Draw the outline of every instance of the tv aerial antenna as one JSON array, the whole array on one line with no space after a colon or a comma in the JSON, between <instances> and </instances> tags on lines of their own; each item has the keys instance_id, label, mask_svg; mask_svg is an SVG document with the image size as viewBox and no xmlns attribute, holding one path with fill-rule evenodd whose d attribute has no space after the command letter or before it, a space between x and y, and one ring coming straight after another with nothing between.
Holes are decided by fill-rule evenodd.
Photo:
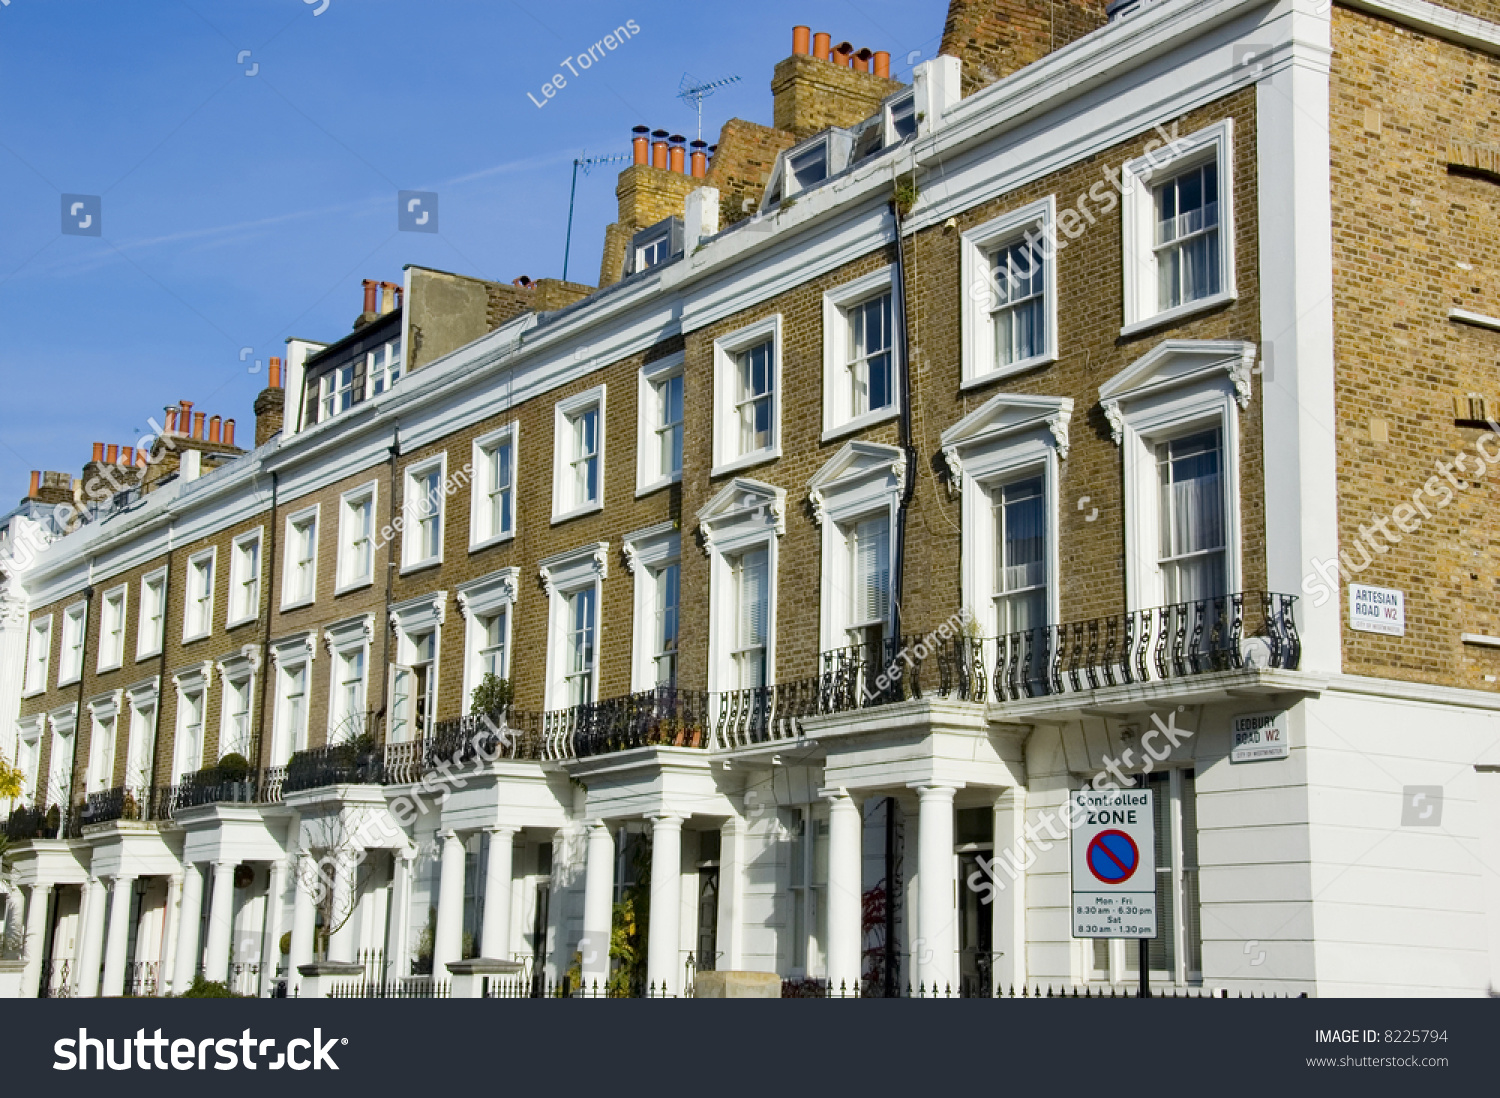
<instances>
[{"instance_id":1,"label":"tv aerial antenna","mask_svg":"<svg viewBox=\"0 0 1500 1098\"><path fill-rule=\"evenodd\" d=\"M679 85L677 97L697 113L697 139L702 142L702 101L720 88L740 81L741 77L735 74L715 81L701 82L690 73L684 73Z\"/></svg>"},{"instance_id":2,"label":"tv aerial antenna","mask_svg":"<svg viewBox=\"0 0 1500 1098\"><path fill-rule=\"evenodd\" d=\"M578 157L573 159L572 183L571 183L563 275L563 281L567 282L567 276L571 243L571 235L577 179L580 167L587 176L592 166L623 161L631 159L623 154L589 157L584 149Z\"/></svg>"}]
</instances>

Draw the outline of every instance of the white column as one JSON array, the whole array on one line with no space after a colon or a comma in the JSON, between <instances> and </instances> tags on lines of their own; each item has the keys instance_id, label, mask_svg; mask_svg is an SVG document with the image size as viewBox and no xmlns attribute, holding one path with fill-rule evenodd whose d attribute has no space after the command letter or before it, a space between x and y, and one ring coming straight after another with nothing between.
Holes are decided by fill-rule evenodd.
<instances>
[{"instance_id":1,"label":"white column","mask_svg":"<svg viewBox=\"0 0 1500 1098\"><path fill-rule=\"evenodd\" d=\"M488 843L484 886L483 917L479 947L480 956L503 960L510 958L512 881L513 871L513 846L516 829L511 827L496 827L487 829Z\"/></svg>"},{"instance_id":2,"label":"white column","mask_svg":"<svg viewBox=\"0 0 1500 1098\"><path fill-rule=\"evenodd\" d=\"M191 986L197 967L203 892L203 872L196 863L184 862L182 896L174 971L173 987L174 993L181 995Z\"/></svg>"},{"instance_id":3,"label":"white column","mask_svg":"<svg viewBox=\"0 0 1500 1098\"><path fill-rule=\"evenodd\" d=\"M745 870L747 859L747 827L743 816L733 815L722 824L719 881L719 913L717 933L718 951L721 955L716 966L726 970L740 970L743 963Z\"/></svg>"},{"instance_id":4,"label":"white column","mask_svg":"<svg viewBox=\"0 0 1500 1098\"><path fill-rule=\"evenodd\" d=\"M313 892L317 871L310 853L304 849L297 856L293 878L294 896L292 933L289 957L289 994L300 984L299 967L313 962L315 953L316 915Z\"/></svg>"},{"instance_id":5,"label":"white column","mask_svg":"<svg viewBox=\"0 0 1500 1098\"><path fill-rule=\"evenodd\" d=\"M919 797L918 859L919 863L918 900L921 946L916 952L916 977L919 988L925 986L928 994L956 993L958 985L956 962L957 947L955 897L953 785L915 784Z\"/></svg>"},{"instance_id":6,"label":"white column","mask_svg":"<svg viewBox=\"0 0 1500 1098\"><path fill-rule=\"evenodd\" d=\"M440 874L433 956L433 979L444 980L449 978L447 963L461 959L462 945L465 864L465 845L458 832L449 830L442 837Z\"/></svg>"},{"instance_id":7,"label":"white column","mask_svg":"<svg viewBox=\"0 0 1500 1098\"><path fill-rule=\"evenodd\" d=\"M585 986L604 985L609 973L609 947L611 935L615 853L613 837L603 821L595 821L588 829L585 882L583 936L579 943L582 979Z\"/></svg>"},{"instance_id":8,"label":"white column","mask_svg":"<svg viewBox=\"0 0 1500 1098\"><path fill-rule=\"evenodd\" d=\"M103 984L99 992L101 996L113 997L122 995L126 967L131 896L135 881L134 876L116 875L111 883L109 921L104 960Z\"/></svg>"},{"instance_id":9,"label":"white column","mask_svg":"<svg viewBox=\"0 0 1500 1098\"><path fill-rule=\"evenodd\" d=\"M46 920L53 885L39 883L31 886L28 894L25 927L25 965L22 989L22 997L35 998L39 994L41 973L44 960L42 953L45 943Z\"/></svg>"},{"instance_id":10,"label":"white column","mask_svg":"<svg viewBox=\"0 0 1500 1098\"><path fill-rule=\"evenodd\" d=\"M1015 787L1003 790L994 803L994 843L991 876L994 889L992 904L993 949L999 954L994 961L996 985L1003 991L1026 983L1026 875L1024 866L1025 789Z\"/></svg>"},{"instance_id":11,"label":"white column","mask_svg":"<svg viewBox=\"0 0 1500 1098\"><path fill-rule=\"evenodd\" d=\"M213 982L226 982L228 977L233 919L233 883L234 863L227 861L213 862L212 883L204 970L205 980Z\"/></svg>"},{"instance_id":12,"label":"white column","mask_svg":"<svg viewBox=\"0 0 1500 1098\"><path fill-rule=\"evenodd\" d=\"M409 928L414 852L400 849L394 856L394 874L391 892L386 950L387 971L392 977L399 978L409 975Z\"/></svg>"},{"instance_id":13,"label":"white column","mask_svg":"<svg viewBox=\"0 0 1500 1098\"><path fill-rule=\"evenodd\" d=\"M329 937L328 958L330 962L354 962L358 951L359 919L356 875L357 859L354 851L346 846L334 852L332 869L334 877L332 892L331 915L336 928Z\"/></svg>"},{"instance_id":14,"label":"white column","mask_svg":"<svg viewBox=\"0 0 1500 1098\"><path fill-rule=\"evenodd\" d=\"M862 843L863 817L861 806L842 788L820 791L830 803L830 812L827 917L828 940L827 957L829 981L834 994L857 994L861 985L862 921Z\"/></svg>"},{"instance_id":15,"label":"white column","mask_svg":"<svg viewBox=\"0 0 1500 1098\"><path fill-rule=\"evenodd\" d=\"M260 997L271 997L274 993L280 952L279 943L286 885L287 867L285 860L278 859L270 863L263 928L260 989Z\"/></svg>"},{"instance_id":16,"label":"white column","mask_svg":"<svg viewBox=\"0 0 1500 1098\"><path fill-rule=\"evenodd\" d=\"M82 931L76 958L76 987L80 998L96 997L99 991L99 971L102 957L106 907L106 890L101 878L90 876L85 887L85 898L81 917Z\"/></svg>"},{"instance_id":17,"label":"white column","mask_svg":"<svg viewBox=\"0 0 1500 1098\"><path fill-rule=\"evenodd\" d=\"M681 832L683 816L664 814L653 817L647 972L648 989L652 984L659 995L678 995L681 991L683 968L680 957L681 939Z\"/></svg>"},{"instance_id":18,"label":"white column","mask_svg":"<svg viewBox=\"0 0 1500 1098\"><path fill-rule=\"evenodd\" d=\"M158 947L156 993L158 997L164 997L172 993L180 922L183 890L183 877L180 872L169 875L167 893L162 916L162 932Z\"/></svg>"}]
</instances>

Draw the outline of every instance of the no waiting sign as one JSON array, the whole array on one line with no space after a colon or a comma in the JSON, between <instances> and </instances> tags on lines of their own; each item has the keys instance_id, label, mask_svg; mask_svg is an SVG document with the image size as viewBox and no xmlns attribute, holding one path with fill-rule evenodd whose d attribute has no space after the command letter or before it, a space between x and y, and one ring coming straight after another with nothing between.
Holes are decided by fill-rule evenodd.
<instances>
[{"instance_id":1,"label":"no waiting sign","mask_svg":"<svg viewBox=\"0 0 1500 1098\"><path fill-rule=\"evenodd\" d=\"M1153 938L1157 935L1154 846L1155 817L1152 792L1148 789L1124 789L1112 791L1081 790L1071 793L1073 937L1081 938Z\"/></svg>"}]
</instances>

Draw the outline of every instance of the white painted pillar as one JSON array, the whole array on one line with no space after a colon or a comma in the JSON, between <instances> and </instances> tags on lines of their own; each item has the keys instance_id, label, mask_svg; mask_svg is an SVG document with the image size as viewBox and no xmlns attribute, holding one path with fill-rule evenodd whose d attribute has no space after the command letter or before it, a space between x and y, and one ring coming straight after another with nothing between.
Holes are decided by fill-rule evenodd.
<instances>
[{"instance_id":1,"label":"white painted pillar","mask_svg":"<svg viewBox=\"0 0 1500 1098\"><path fill-rule=\"evenodd\" d=\"M588 828L585 883L583 936L579 943L582 979L585 986L605 984L609 973L609 946L611 937L615 852L613 836L603 821L596 821Z\"/></svg>"},{"instance_id":2,"label":"white painted pillar","mask_svg":"<svg viewBox=\"0 0 1500 1098\"><path fill-rule=\"evenodd\" d=\"M183 889L183 875L179 872L170 875L162 918L162 932L158 945L156 993L158 997L165 997L173 992L173 983Z\"/></svg>"},{"instance_id":3,"label":"white painted pillar","mask_svg":"<svg viewBox=\"0 0 1500 1098\"><path fill-rule=\"evenodd\" d=\"M234 862L218 861L212 865L212 880L204 964L205 981L227 982L233 918L233 882Z\"/></svg>"},{"instance_id":4,"label":"white painted pillar","mask_svg":"<svg viewBox=\"0 0 1500 1098\"><path fill-rule=\"evenodd\" d=\"M721 840L719 882L719 912L717 929L718 967L728 970L740 970L743 963L745 875L748 842L746 822L742 816L735 815L728 818L721 827Z\"/></svg>"},{"instance_id":5,"label":"white painted pillar","mask_svg":"<svg viewBox=\"0 0 1500 1098\"><path fill-rule=\"evenodd\" d=\"M355 852L346 846L334 852L332 869L333 877L331 915L336 927L329 936L328 957L329 962L355 962L358 950L361 920L356 893L357 884L356 873L358 861Z\"/></svg>"},{"instance_id":6,"label":"white painted pillar","mask_svg":"<svg viewBox=\"0 0 1500 1098\"><path fill-rule=\"evenodd\" d=\"M488 842L484 887L483 916L479 947L480 956L496 959L509 959L511 938L511 912L513 861L513 846L516 829L511 827L487 828Z\"/></svg>"},{"instance_id":7,"label":"white painted pillar","mask_svg":"<svg viewBox=\"0 0 1500 1098\"><path fill-rule=\"evenodd\" d=\"M957 944L955 898L953 785L915 784L919 797L918 859L919 863L918 901L921 941L921 948L916 951L916 977L919 988L925 986L928 995L956 993L958 985L956 958Z\"/></svg>"},{"instance_id":8,"label":"white painted pillar","mask_svg":"<svg viewBox=\"0 0 1500 1098\"><path fill-rule=\"evenodd\" d=\"M827 888L828 976L833 994L858 995L861 985L862 921L862 844L863 816L861 807L843 787L820 791L830 803L828 884Z\"/></svg>"},{"instance_id":9,"label":"white painted pillar","mask_svg":"<svg viewBox=\"0 0 1500 1098\"><path fill-rule=\"evenodd\" d=\"M113 997L122 995L126 967L131 896L135 882L135 876L116 875L111 883L109 921L104 959L103 983L98 994L105 997Z\"/></svg>"},{"instance_id":10,"label":"white painted pillar","mask_svg":"<svg viewBox=\"0 0 1500 1098\"><path fill-rule=\"evenodd\" d=\"M465 863L465 844L456 831L449 830L442 837L440 874L433 956L433 979L444 980L449 978L447 963L461 959L462 946Z\"/></svg>"},{"instance_id":11,"label":"white painted pillar","mask_svg":"<svg viewBox=\"0 0 1500 1098\"><path fill-rule=\"evenodd\" d=\"M316 912L313 893L317 876L314 860L308 850L302 850L296 857L293 883L294 895L292 933L289 958L289 995L300 985L299 967L313 962L316 949Z\"/></svg>"},{"instance_id":12,"label":"white painted pillar","mask_svg":"<svg viewBox=\"0 0 1500 1098\"><path fill-rule=\"evenodd\" d=\"M653 984L656 994L671 996L680 994L684 967L680 959L682 890L681 869L681 832L683 816L664 814L652 817L652 845L647 970L648 991Z\"/></svg>"},{"instance_id":13,"label":"white painted pillar","mask_svg":"<svg viewBox=\"0 0 1500 1098\"><path fill-rule=\"evenodd\" d=\"M279 943L284 906L287 872L287 865L284 859L278 859L270 863L263 930L259 995L263 997L273 997L280 953Z\"/></svg>"},{"instance_id":14,"label":"white painted pillar","mask_svg":"<svg viewBox=\"0 0 1500 1098\"><path fill-rule=\"evenodd\" d=\"M102 959L107 897L105 885L99 877L90 876L86 884L81 923L81 934L76 960L75 987L80 998L96 997L99 993L99 972Z\"/></svg>"},{"instance_id":15,"label":"white painted pillar","mask_svg":"<svg viewBox=\"0 0 1500 1098\"><path fill-rule=\"evenodd\" d=\"M991 876L994 889L992 904L993 949L1000 955L995 958L995 978L997 986L1002 990L1025 984L1027 979L1026 952L1026 883L1024 838L1026 792L1022 787L1004 789L994 802L994 843Z\"/></svg>"},{"instance_id":16,"label":"white painted pillar","mask_svg":"<svg viewBox=\"0 0 1500 1098\"><path fill-rule=\"evenodd\" d=\"M203 897L203 872L196 863L184 862L182 900L174 972L173 989L175 994L182 994L190 987L198 967L199 939Z\"/></svg>"},{"instance_id":17,"label":"white painted pillar","mask_svg":"<svg viewBox=\"0 0 1500 1098\"><path fill-rule=\"evenodd\" d=\"M40 978L44 961L43 950L45 943L46 920L53 888L52 884L35 884L30 887L28 894L25 927L25 968L23 973L22 996L28 998L36 998L40 990Z\"/></svg>"},{"instance_id":18,"label":"white painted pillar","mask_svg":"<svg viewBox=\"0 0 1500 1098\"><path fill-rule=\"evenodd\" d=\"M400 850L395 853L393 860L393 872L386 950L387 972L397 978L409 975L410 948L409 931L414 851Z\"/></svg>"}]
</instances>

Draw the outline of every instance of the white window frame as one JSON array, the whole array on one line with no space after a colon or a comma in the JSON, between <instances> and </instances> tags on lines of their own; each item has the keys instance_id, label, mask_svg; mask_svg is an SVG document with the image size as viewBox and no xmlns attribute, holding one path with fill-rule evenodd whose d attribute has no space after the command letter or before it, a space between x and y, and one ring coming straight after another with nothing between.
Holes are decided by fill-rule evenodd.
<instances>
[{"instance_id":1,"label":"white window frame","mask_svg":"<svg viewBox=\"0 0 1500 1098\"><path fill-rule=\"evenodd\" d=\"M173 768L170 776L170 784L178 784L184 775L195 772L203 767L203 755L206 745L206 726L209 709L209 691L212 680L212 661L207 661L200 665L195 665L173 676L176 698L173 746ZM184 722L188 712L188 699L195 695L199 698L198 739L194 745L187 735L188 725Z\"/></svg>"},{"instance_id":2,"label":"white window frame","mask_svg":"<svg viewBox=\"0 0 1500 1098\"><path fill-rule=\"evenodd\" d=\"M727 484L698 512L701 539L710 565L709 654L708 691L738 690L733 660L736 595L732 572L732 560L750 550L766 548L768 564L766 678L768 685L776 682L779 540L785 533L786 490L751 478L737 477Z\"/></svg>"},{"instance_id":3,"label":"white window frame","mask_svg":"<svg viewBox=\"0 0 1500 1098\"><path fill-rule=\"evenodd\" d=\"M20 718L17 723L18 745L17 765L21 772L22 780L21 801L28 803L33 802L36 796L40 762L42 738L45 728L45 716L40 713L31 716Z\"/></svg>"},{"instance_id":4,"label":"white window frame","mask_svg":"<svg viewBox=\"0 0 1500 1098\"><path fill-rule=\"evenodd\" d=\"M269 760L271 766L284 766L292 754L308 747L310 732L310 701L313 687L312 674L317 651L314 635L309 631L271 644L270 655L274 669L276 694L272 725L272 742ZM293 676L299 670L302 675L303 693L300 726L292 724L288 688Z\"/></svg>"},{"instance_id":5,"label":"white window frame","mask_svg":"<svg viewBox=\"0 0 1500 1098\"><path fill-rule=\"evenodd\" d=\"M167 586L167 570L164 566L142 577L138 609L137 662L159 654L164 640ZM154 602L155 617L148 612ZM156 626L153 631L151 624L154 619Z\"/></svg>"},{"instance_id":6,"label":"white window frame","mask_svg":"<svg viewBox=\"0 0 1500 1098\"><path fill-rule=\"evenodd\" d=\"M506 615L502 642L505 653L504 668L507 679L510 674L515 608L520 582L520 570L515 567L507 567L456 587L456 601L465 621L463 692L464 712L468 710L473 691L481 680L481 649L486 638L485 622L502 613Z\"/></svg>"},{"instance_id":7,"label":"white window frame","mask_svg":"<svg viewBox=\"0 0 1500 1098\"><path fill-rule=\"evenodd\" d=\"M469 548L472 552L514 539L518 522L518 489L519 419L475 439L472 446L472 466L475 472L471 485L471 502ZM492 532L490 497L495 489L491 468L493 455L503 447L509 447L511 476L510 493L510 526Z\"/></svg>"},{"instance_id":8,"label":"white window frame","mask_svg":"<svg viewBox=\"0 0 1500 1098\"><path fill-rule=\"evenodd\" d=\"M402 339L399 335L395 339L387 341L379 347L367 353L366 388L365 399L368 400L391 390L400 378L403 363L402 354Z\"/></svg>"},{"instance_id":9,"label":"white window frame","mask_svg":"<svg viewBox=\"0 0 1500 1098\"><path fill-rule=\"evenodd\" d=\"M129 702L130 720L127 744L125 787L136 794L154 785L154 758L157 717L159 702L158 680L154 677L125 689L125 695Z\"/></svg>"},{"instance_id":10,"label":"white window frame","mask_svg":"<svg viewBox=\"0 0 1500 1098\"><path fill-rule=\"evenodd\" d=\"M448 481L446 455L445 451L407 466L402 475L403 495L400 515L402 546L402 576L443 563L447 529L447 513L446 500L451 486ZM437 477L436 506L437 539L435 555L417 556L422 549L424 523L430 516L425 513L425 504L420 502L422 494L417 482L436 472Z\"/></svg>"},{"instance_id":11,"label":"white window frame","mask_svg":"<svg viewBox=\"0 0 1500 1098\"><path fill-rule=\"evenodd\" d=\"M259 617L264 578L263 553L263 528L258 527L234 538L231 544L231 562L229 584L229 619L226 623L226 629L254 621ZM253 544L255 552L254 605L250 607L243 607L241 597L246 585L245 560L248 550Z\"/></svg>"},{"instance_id":12,"label":"white window frame","mask_svg":"<svg viewBox=\"0 0 1500 1098\"><path fill-rule=\"evenodd\" d=\"M375 549L379 536L380 525L377 514L378 502L378 482L373 480L341 494L339 505L338 547L335 580L335 596L372 585L375 571ZM369 523L367 535L369 546L369 570L362 574L351 574L351 562L355 546L354 537L358 532L355 526L355 507L365 503L369 509Z\"/></svg>"},{"instance_id":13,"label":"white window frame","mask_svg":"<svg viewBox=\"0 0 1500 1098\"><path fill-rule=\"evenodd\" d=\"M89 762L85 777L85 793L102 792L112 788L119 724L118 719L122 710L123 690L117 690L90 700L87 704L90 720Z\"/></svg>"},{"instance_id":14,"label":"white window frame","mask_svg":"<svg viewBox=\"0 0 1500 1098\"><path fill-rule=\"evenodd\" d=\"M1142 156L1126 163L1121 170L1123 245L1122 253L1124 320L1121 335L1125 338L1214 308L1236 299L1233 152L1233 119L1226 118L1191 135L1179 138L1166 147L1150 148ZM1154 244L1155 212L1154 186L1213 159L1216 163L1219 189L1219 293L1164 309L1159 306Z\"/></svg>"},{"instance_id":15,"label":"white window frame","mask_svg":"<svg viewBox=\"0 0 1500 1098\"><path fill-rule=\"evenodd\" d=\"M319 546L321 535L320 503L292 513L286 517L284 528L285 555L283 565L281 610L285 611L293 608L312 605L316 601ZM308 580L306 594L302 593L300 587L294 588L298 569L302 562L292 550L301 540L300 528L306 525L310 520L312 524L310 544L311 556L308 565Z\"/></svg>"},{"instance_id":16,"label":"white window frame","mask_svg":"<svg viewBox=\"0 0 1500 1098\"><path fill-rule=\"evenodd\" d=\"M442 627L446 621L447 590L440 590L412 598L393 605L390 610L390 622L395 634L394 660L389 677L391 696L388 700L387 736L394 742L425 738L431 733L438 702L442 647ZM411 672L416 663L416 644L419 638L432 637L432 655L428 686L427 728L416 729L418 734L413 736L409 727L403 735L397 735L398 720L411 721L415 713L398 714L395 709L397 676L402 672Z\"/></svg>"},{"instance_id":17,"label":"white window frame","mask_svg":"<svg viewBox=\"0 0 1500 1098\"><path fill-rule=\"evenodd\" d=\"M1225 504L1226 553L1225 574L1226 593L1240 592L1243 585L1239 413L1249 405L1257 345L1227 340L1165 340L1100 387L1100 399L1123 463L1127 602L1130 610L1153 608L1165 603L1159 566L1159 529L1156 445L1170 439L1216 427L1221 431Z\"/></svg>"},{"instance_id":18,"label":"white window frame","mask_svg":"<svg viewBox=\"0 0 1500 1098\"><path fill-rule=\"evenodd\" d=\"M50 613L44 616L32 618L28 628L27 664L24 679L24 697L31 697L45 692L48 688L51 669L51 652L53 617Z\"/></svg>"},{"instance_id":19,"label":"white window frame","mask_svg":"<svg viewBox=\"0 0 1500 1098\"><path fill-rule=\"evenodd\" d=\"M213 629L217 574L217 546L193 554L188 557L185 573L183 636L184 644L211 636ZM201 616L203 620L200 626L199 601L195 592L196 577L201 573L206 578L207 586L205 597L206 606Z\"/></svg>"},{"instance_id":20,"label":"white window frame","mask_svg":"<svg viewBox=\"0 0 1500 1098\"><path fill-rule=\"evenodd\" d=\"M962 234L960 244L962 336L960 389L969 389L1045 366L1058 360L1058 321L1056 200L1052 194L1044 198L993 219ZM1044 293L1043 313L1044 347L1041 353L1007 364L998 364L994 344L995 281L992 274L993 258L998 250L1025 240L1029 234L1042 254Z\"/></svg>"},{"instance_id":21,"label":"white window frame","mask_svg":"<svg viewBox=\"0 0 1500 1098\"><path fill-rule=\"evenodd\" d=\"M821 527L820 651L849 647L852 621L851 601L854 585L850 543L853 528L862 521L883 515L888 519L890 566L887 583L894 574L895 520L906 477L906 458L899 447L854 440L845 444L808 482L808 496L816 523ZM884 635L888 637L892 618L888 613Z\"/></svg>"},{"instance_id":22,"label":"white window frame","mask_svg":"<svg viewBox=\"0 0 1500 1098\"><path fill-rule=\"evenodd\" d=\"M238 654L220 660L218 664L221 691L220 718L217 752L218 758L223 759L233 734L230 700L233 694L243 688L247 705L245 710L246 728L244 739L245 751L239 752L253 763L249 750L254 740L253 726L255 719L256 687L259 668L259 651L256 645L246 645Z\"/></svg>"},{"instance_id":23,"label":"white window frame","mask_svg":"<svg viewBox=\"0 0 1500 1098\"><path fill-rule=\"evenodd\" d=\"M119 669L123 664L127 623L129 584L121 584L105 592L102 597L100 631L98 641L99 650L96 671L100 673ZM112 629L111 618L115 618Z\"/></svg>"},{"instance_id":24,"label":"white window frame","mask_svg":"<svg viewBox=\"0 0 1500 1098\"><path fill-rule=\"evenodd\" d=\"M1028 396L1003 393L994 397L942 434L942 444L951 477L961 492L961 585L964 605L982 636L997 637L998 625L993 597L997 532L994 513L994 494L1001 486L1040 475L1046 516L1045 571L1047 624L1060 624L1060 471L1069 451L1069 430L1074 405L1071 398Z\"/></svg>"},{"instance_id":25,"label":"white window frame","mask_svg":"<svg viewBox=\"0 0 1500 1098\"><path fill-rule=\"evenodd\" d=\"M63 610L62 617L61 641L59 653L57 686L60 687L78 682L82 676L88 624L87 601L80 601L70 605ZM69 658L70 648L77 654L74 659Z\"/></svg>"},{"instance_id":26,"label":"white window frame","mask_svg":"<svg viewBox=\"0 0 1500 1098\"><path fill-rule=\"evenodd\" d=\"M361 726L357 728L349 719L356 714L367 714L372 708L369 692L371 677L370 657L374 630L374 615L367 613L335 623L325 630L324 637L330 660L326 742L330 744L347 740L350 733L357 735L369 730ZM362 680L358 708L350 709L344 705L342 670L346 661L356 655L362 656ZM335 740L334 735L342 729L343 739Z\"/></svg>"},{"instance_id":27,"label":"white window frame","mask_svg":"<svg viewBox=\"0 0 1500 1098\"><path fill-rule=\"evenodd\" d=\"M714 341L714 384L713 465L711 476L715 477L780 458L783 410L782 391L783 323L781 313L776 313ZM737 355L768 340L772 341L772 383L771 390L772 408L771 441L769 446L746 453L739 452L739 425L737 411L739 392L739 371Z\"/></svg>"},{"instance_id":28,"label":"white window frame","mask_svg":"<svg viewBox=\"0 0 1500 1098\"><path fill-rule=\"evenodd\" d=\"M661 387L673 378L682 378L684 389L684 422L679 425L684 432L683 461L686 456L685 424L686 390L684 369L685 355L679 352L643 366L638 372L637 481L635 495L640 497L682 480L682 470L664 470L661 458L661 432L665 426L661 414Z\"/></svg>"},{"instance_id":29,"label":"white window frame","mask_svg":"<svg viewBox=\"0 0 1500 1098\"><path fill-rule=\"evenodd\" d=\"M605 496L606 450L606 385L600 385L558 402L554 405L554 463L551 523L555 524L602 510ZM593 407L597 412L596 451L598 493L596 500L580 502L574 496L573 444L576 419Z\"/></svg>"},{"instance_id":30,"label":"white window frame","mask_svg":"<svg viewBox=\"0 0 1500 1098\"><path fill-rule=\"evenodd\" d=\"M64 813L72 810L68 800L71 795L76 745L78 714L74 704L51 710L46 716L51 730L51 744L49 752L49 763L44 798L50 804L57 804Z\"/></svg>"},{"instance_id":31,"label":"white window frame","mask_svg":"<svg viewBox=\"0 0 1500 1098\"><path fill-rule=\"evenodd\" d=\"M599 542L545 558L539 564L539 578L548 597L549 618L545 709L567 708L573 704L568 694L570 617L569 610L571 595L592 587L595 596L594 659L590 701L597 700L600 686L601 644L603 617L602 586L608 575L608 542Z\"/></svg>"},{"instance_id":32,"label":"white window frame","mask_svg":"<svg viewBox=\"0 0 1500 1098\"><path fill-rule=\"evenodd\" d=\"M671 564L681 564L681 535L676 521L669 520L626 534L622 542L622 552L627 570L634 576L634 587L631 688L635 692L654 688L658 682L656 667L656 611L662 571ZM681 614L681 587L679 574L679 638Z\"/></svg>"},{"instance_id":33,"label":"white window frame","mask_svg":"<svg viewBox=\"0 0 1500 1098\"><path fill-rule=\"evenodd\" d=\"M899 414L903 347L896 314L899 291L895 283L895 267L888 266L828 291L823 296L823 442L894 418ZM853 407L853 392L848 373L850 310L884 294L890 294L891 399L888 406L855 414Z\"/></svg>"}]
</instances>

